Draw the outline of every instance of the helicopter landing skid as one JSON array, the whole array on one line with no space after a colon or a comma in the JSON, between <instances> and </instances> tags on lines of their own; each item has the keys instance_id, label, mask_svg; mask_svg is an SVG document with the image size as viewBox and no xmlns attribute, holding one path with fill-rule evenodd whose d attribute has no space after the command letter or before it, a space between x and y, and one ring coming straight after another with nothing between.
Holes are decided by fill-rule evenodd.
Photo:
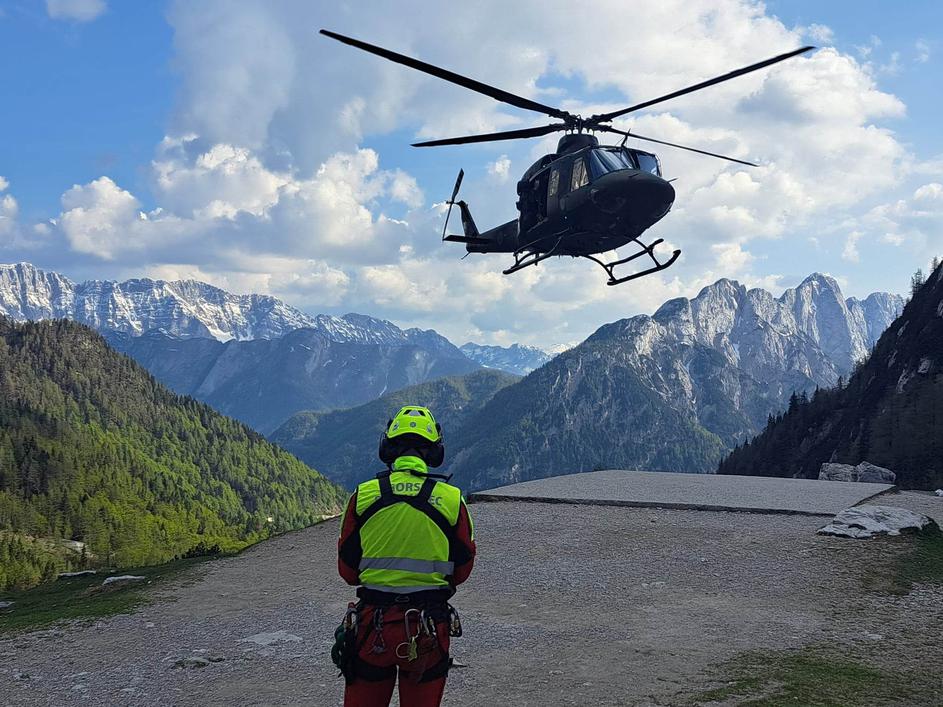
<instances>
[{"instance_id":1,"label":"helicopter landing skid","mask_svg":"<svg viewBox=\"0 0 943 707\"><path fill-rule=\"evenodd\" d=\"M657 239L647 246L636 237L631 240L640 246L641 250L628 257L607 263L591 255L578 256L584 257L600 265L610 277L606 284L612 286L624 283L666 269L672 265L681 254L681 250L675 250L670 258L664 262L659 261L654 254L655 247L662 243L664 239ZM654 263L653 267L633 273L625 277L617 278L614 272L615 268L630 262L645 255L649 256Z\"/></svg>"},{"instance_id":2,"label":"helicopter landing skid","mask_svg":"<svg viewBox=\"0 0 943 707\"><path fill-rule=\"evenodd\" d=\"M548 251L544 253L526 252L519 250L513 254L516 262L510 267L502 271L504 275L508 275L530 266L536 265L540 262L556 255L556 251L562 241L561 237L554 246Z\"/></svg>"}]
</instances>

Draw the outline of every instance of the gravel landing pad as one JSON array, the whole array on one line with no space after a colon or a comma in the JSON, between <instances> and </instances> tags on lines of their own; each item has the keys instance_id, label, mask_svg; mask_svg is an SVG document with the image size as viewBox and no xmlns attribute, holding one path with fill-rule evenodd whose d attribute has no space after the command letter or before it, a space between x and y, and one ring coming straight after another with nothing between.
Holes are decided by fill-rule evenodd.
<instances>
[{"instance_id":1,"label":"gravel landing pad","mask_svg":"<svg viewBox=\"0 0 943 707\"><path fill-rule=\"evenodd\" d=\"M766 477L609 470L559 476L524 482L472 494L470 501L522 501L639 507L653 507L694 510L733 511L832 516L844 509L894 489L893 485L870 483L841 482Z\"/></svg>"}]
</instances>

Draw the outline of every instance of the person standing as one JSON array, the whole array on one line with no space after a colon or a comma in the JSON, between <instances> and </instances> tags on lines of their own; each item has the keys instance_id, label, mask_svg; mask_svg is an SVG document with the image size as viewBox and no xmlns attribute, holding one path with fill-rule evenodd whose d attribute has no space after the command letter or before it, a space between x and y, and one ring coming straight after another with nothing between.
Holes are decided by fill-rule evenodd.
<instances>
[{"instance_id":1,"label":"person standing","mask_svg":"<svg viewBox=\"0 0 943 707\"><path fill-rule=\"evenodd\" d=\"M441 427L427 408L406 405L389 422L379 444L379 458L389 467L375 478L359 485L350 498L342 519L338 550L338 572L347 583L357 587L358 602L350 604L343 624L338 629L337 662L346 680L344 707L386 707L390 702L398 676L400 704L410 707L436 707L441 703L451 659L449 655L450 638L462 634L457 611L447 602L472 571L476 551L473 523L460 490L446 482L449 478L428 471L443 464L445 452Z\"/></svg>"}]
</instances>

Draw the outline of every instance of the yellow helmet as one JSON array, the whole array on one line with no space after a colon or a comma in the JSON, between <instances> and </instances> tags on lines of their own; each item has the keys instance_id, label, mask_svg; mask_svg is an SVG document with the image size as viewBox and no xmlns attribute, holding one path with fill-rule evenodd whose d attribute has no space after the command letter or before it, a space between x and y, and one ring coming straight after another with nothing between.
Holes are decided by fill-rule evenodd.
<instances>
[{"instance_id":1,"label":"yellow helmet","mask_svg":"<svg viewBox=\"0 0 943 707\"><path fill-rule=\"evenodd\" d=\"M439 467L444 460L444 450L442 430L429 409L421 406L407 406L403 407L387 424L387 428L380 441L379 456L384 463L391 464L400 456L404 456L409 451L416 453L431 467Z\"/></svg>"}]
</instances>

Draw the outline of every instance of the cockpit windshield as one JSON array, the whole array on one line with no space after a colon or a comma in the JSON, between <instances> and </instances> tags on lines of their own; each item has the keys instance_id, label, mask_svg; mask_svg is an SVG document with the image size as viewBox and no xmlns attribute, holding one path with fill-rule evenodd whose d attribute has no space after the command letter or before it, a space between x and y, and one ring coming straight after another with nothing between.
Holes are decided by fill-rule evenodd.
<instances>
[{"instance_id":1,"label":"cockpit windshield","mask_svg":"<svg viewBox=\"0 0 943 707\"><path fill-rule=\"evenodd\" d=\"M622 149L603 148L591 150L591 169L594 179L611 172L638 168L629 152Z\"/></svg>"}]
</instances>

